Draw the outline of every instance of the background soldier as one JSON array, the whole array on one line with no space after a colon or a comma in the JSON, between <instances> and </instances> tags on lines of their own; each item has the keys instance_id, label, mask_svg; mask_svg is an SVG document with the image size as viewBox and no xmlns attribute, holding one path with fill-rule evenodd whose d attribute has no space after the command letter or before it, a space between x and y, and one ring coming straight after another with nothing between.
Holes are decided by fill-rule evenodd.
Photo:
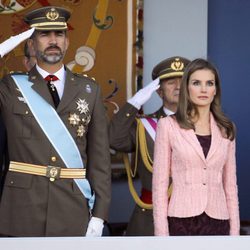
<instances>
[{"instance_id":1,"label":"background soldier","mask_svg":"<svg viewBox=\"0 0 250 250\"><path fill-rule=\"evenodd\" d=\"M152 72L152 79L155 80L136 93L112 119L110 125L109 129L110 145L112 149L125 153L136 152L136 158L135 167L131 169L129 166L128 160L125 156L125 164L127 169L130 191L136 203L136 205L127 227L126 235L131 236L150 236L154 235L152 208L152 169L154 146L154 140L156 124L159 118L174 114L177 108L181 78L189 60L182 57L171 57L161 62L155 66ZM138 112L144 103L149 100L153 92L157 91L163 102L162 106L159 110L152 114L144 116L138 116ZM132 178L138 172L142 188L140 198L137 194L132 183Z\"/></svg>"},{"instance_id":2,"label":"background soldier","mask_svg":"<svg viewBox=\"0 0 250 250\"><path fill-rule=\"evenodd\" d=\"M26 70L29 71L30 71L37 62L35 54L35 52L29 48L28 43L28 41L26 41L24 45L24 50L23 65L24 65Z\"/></svg>"}]
</instances>

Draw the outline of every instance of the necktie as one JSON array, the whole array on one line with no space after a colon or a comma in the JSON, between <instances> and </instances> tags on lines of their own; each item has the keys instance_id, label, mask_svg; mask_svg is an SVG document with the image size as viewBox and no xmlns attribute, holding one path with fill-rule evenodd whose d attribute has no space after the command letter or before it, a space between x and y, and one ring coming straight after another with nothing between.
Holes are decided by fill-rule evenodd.
<instances>
[{"instance_id":1,"label":"necktie","mask_svg":"<svg viewBox=\"0 0 250 250\"><path fill-rule=\"evenodd\" d=\"M48 76L44 78L47 82L48 87L52 97L55 107L57 108L58 104L59 104L60 100L57 90L55 86L52 82L58 80L60 80L54 75L48 75Z\"/></svg>"}]
</instances>

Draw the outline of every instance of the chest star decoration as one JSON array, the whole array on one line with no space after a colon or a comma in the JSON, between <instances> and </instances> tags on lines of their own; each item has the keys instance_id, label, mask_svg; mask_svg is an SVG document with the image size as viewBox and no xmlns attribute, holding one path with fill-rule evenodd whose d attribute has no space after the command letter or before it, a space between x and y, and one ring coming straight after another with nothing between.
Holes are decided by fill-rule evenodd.
<instances>
[{"instance_id":1,"label":"chest star decoration","mask_svg":"<svg viewBox=\"0 0 250 250\"><path fill-rule=\"evenodd\" d=\"M89 112L89 110L88 103L84 100L86 99L80 99L80 97L76 103L77 105L77 109L80 113L81 114Z\"/></svg>"},{"instance_id":2,"label":"chest star decoration","mask_svg":"<svg viewBox=\"0 0 250 250\"><path fill-rule=\"evenodd\" d=\"M84 133L86 132L84 126L82 125L80 125L77 130L77 136L79 137L83 137Z\"/></svg>"},{"instance_id":3,"label":"chest star decoration","mask_svg":"<svg viewBox=\"0 0 250 250\"><path fill-rule=\"evenodd\" d=\"M74 126L79 125L79 123L81 120L79 116L80 115L78 115L74 113L75 114L70 114L69 118L68 119L70 124Z\"/></svg>"}]
</instances>

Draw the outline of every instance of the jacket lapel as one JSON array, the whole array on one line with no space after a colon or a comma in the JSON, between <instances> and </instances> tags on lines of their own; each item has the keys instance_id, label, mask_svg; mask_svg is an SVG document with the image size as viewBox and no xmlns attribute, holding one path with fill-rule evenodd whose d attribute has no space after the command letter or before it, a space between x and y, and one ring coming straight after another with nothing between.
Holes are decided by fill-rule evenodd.
<instances>
[{"instance_id":1,"label":"jacket lapel","mask_svg":"<svg viewBox=\"0 0 250 250\"><path fill-rule=\"evenodd\" d=\"M34 66L29 73L29 81L33 83L32 88L42 97L52 106L54 106L53 100L50 93L48 89L47 83L46 82L38 72L36 69L36 67Z\"/></svg>"},{"instance_id":2,"label":"jacket lapel","mask_svg":"<svg viewBox=\"0 0 250 250\"><path fill-rule=\"evenodd\" d=\"M204 154L201 146L195 134L194 130L190 129L186 130L188 129L180 129L181 133L183 137L189 144L197 153L201 159L205 162L206 160L204 156Z\"/></svg>"},{"instance_id":3,"label":"jacket lapel","mask_svg":"<svg viewBox=\"0 0 250 250\"><path fill-rule=\"evenodd\" d=\"M74 97L79 93L81 85L78 82L75 76L71 71L66 68L66 77L63 95L61 100L57 108L57 112L63 111L62 110L66 107L67 107ZM34 66L29 73L29 81L33 83L32 88L42 97L52 106L54 107L54 103L50 93L48 89L47 84L46 82L38 72Z\"/></svg>"},{"instance_id":4,"label":"jacket lapel","mask_svg":"<svg viewBox=\"0 0 250 250\"><path fill-rule=\"evenodd\" d=\"M189 142L189 144L193 147L200 157L204 162L209 161L209 160L217 150L221 143L222 137L220 130L216 123L212 114L211 112L210 114L210 119L211 139L211 143L209 151L207 156L205 159L204 154L202 148L195 134L195 132L191 129L189 130L181 129L181 133L185 140Z\"/></svg>"},{"instance_id":5,"label":"jacket lapel","mask_svg":"<svg viewBox=\"0 0 250 250\"><path fill-rule=\"evenodd\" d=\"M75 98L75 96L79 94L81 88L81 84L78 83L77 79L73 73L69 70L66 67L66 77L64 89L63 95L61 100L57 108L57 112L63 111L62 110L66 107L67 107L70 102Z\"/></svg>"},{"instance_id":6,"label":"jacket lapel","mask_svg":"<svg viewBox=\"0 0 250 250\"><path fill-rule=\"evenodd\" d=\"M215 121L213 116L211 112L210 117L211 136L211 143L209 151L207 156L207 160L209 160L217 150L220 145L221 145L222 139L223 138L221 134L221 132Z\"/></svg>"}]
</instances>

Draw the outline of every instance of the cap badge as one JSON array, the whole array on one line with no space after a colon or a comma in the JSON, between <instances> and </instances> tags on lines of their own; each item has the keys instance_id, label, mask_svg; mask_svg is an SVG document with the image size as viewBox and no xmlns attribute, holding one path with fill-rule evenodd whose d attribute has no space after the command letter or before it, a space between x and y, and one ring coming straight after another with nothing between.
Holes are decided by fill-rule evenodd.
<instances>
[{"instance_id":1,"label":"cap badge","mask_svg":"<svg viewBox=\"0 0 250 250\"><path fill-rule=\"evenodd\" d=\"M181 71L184 67L184 65L182 61L181 62L179 58L175 58L175 61L171 63L171 69L175 71Z\"/></svg>"},{"instance_id":2,"label":"cap badge","mask_svg":"<svg viewBox=\"0 0 250 250\"><path fill-rule=\"evenodd\" d=\"M46 18L49 20L54 21L58 19L59 18L59 14L57 10L55 8L51 8L46 14Z\"/></svg>"}]
</instances>

